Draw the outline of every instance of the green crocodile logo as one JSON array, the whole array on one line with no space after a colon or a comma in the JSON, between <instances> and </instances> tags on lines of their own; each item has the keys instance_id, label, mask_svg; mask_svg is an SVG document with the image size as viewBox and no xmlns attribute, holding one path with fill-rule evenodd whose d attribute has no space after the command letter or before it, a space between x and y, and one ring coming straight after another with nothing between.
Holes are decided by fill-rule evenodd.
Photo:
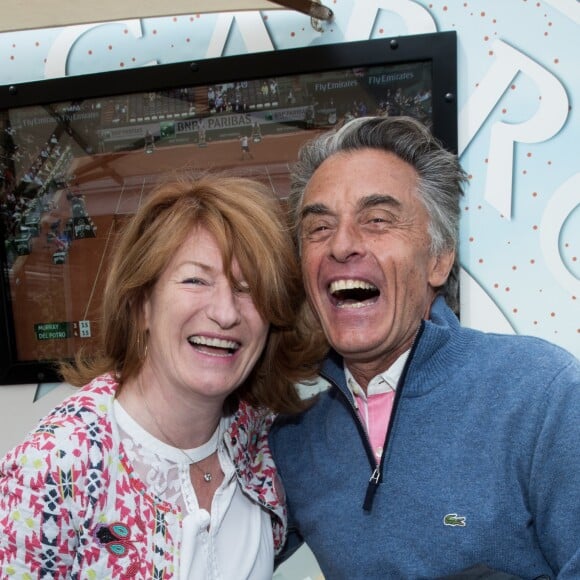
<instances>
[{"instance_id":1,"label":"green crocodile logo","mask_svg":"<svg viewBox=\"0 0 580 580\"><path fill-rule=\"evenodd\" d=\"M451 513L444 516L443 521L444 525L449 526L453 526L466 527L466 516L459 516L455 513Z\"/></svg>"}]
</instances>

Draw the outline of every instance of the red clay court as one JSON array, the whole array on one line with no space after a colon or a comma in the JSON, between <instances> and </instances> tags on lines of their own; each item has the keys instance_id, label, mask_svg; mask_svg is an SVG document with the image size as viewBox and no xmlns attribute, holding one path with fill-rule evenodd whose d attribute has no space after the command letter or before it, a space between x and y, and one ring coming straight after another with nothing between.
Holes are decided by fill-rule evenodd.
<instances>
[{"instance_id":1,"label":"red clay court","mask_svg":"<svg viewBox=\"0 0 580 580\"><path fill-rule=\"evenodd\" d=\"M126 221L136 210L151 190L163 176L176 171L221 170L256 179L268 185L282 201L287 195L289 188L289 165L294 159L301 143L315 135L314 130L275 135L265 135L260 142L250 142L251 158L242 158L239 140L209 142L203 148L195 144L155 147L152 153L141 150L116 153L107 153L73 159L70 170L75 176L74 195L82 199L94 230L94 237L72 240L64 263L54 263L53 255L57 249L54 239L50 239L51 225L59 220L63 223L70 218L71 210L66 189L59 190L54 194L51 210L41 215L39 235L32 238L30 254L19 256L10 272L10 281L19 360L52 360L72 357L80 347L89 345L98 331L100 301L107 272L108 257L114 247L116 237ZM68 323L68 337L64 338L64 326L57 323ZM80 321L89 321L88 326Z\"/></svg>"}]
</instances>

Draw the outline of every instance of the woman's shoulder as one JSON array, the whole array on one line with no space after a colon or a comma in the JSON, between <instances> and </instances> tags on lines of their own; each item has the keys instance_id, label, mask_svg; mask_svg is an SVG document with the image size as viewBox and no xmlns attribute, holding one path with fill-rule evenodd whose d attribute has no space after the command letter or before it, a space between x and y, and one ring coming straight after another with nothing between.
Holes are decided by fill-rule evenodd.
<instances>
[{"instance_id":1,"label":"woman's shoulder","mask_svg":"<svg viewBox=\"0 0 580 580\"><path fill-rule=\"evenodd\" d=\"M70 430L86 429L93 424L107 418L112 405L117 387L117 382L109 373L98 377L65 399L42 419L33 433L49 431L55 432L55 429L66 428Z\"/></svg>"},{"instance_id":2,"label":"woman's shoulder","mask_svg":"<svg viewBox=\"0 0 580 580\"><path fill-rule=\"evenodd\" d=\"M20 444L6 454L1 465L2 473L14 470L31 470L36 473L42 469L79 468L85 463L91 462L90 455L101 454L107 449L112 447L112 431L110 427L109 410L113 400L117 382L109 375L104 375L97 378L68 397L46 415Z\"/></svg>"},{"instance_id":3,"label":"woman's shoulder","mask_svg":"<svg viewBox=\"0 0 580 580\"><path fill-rule=\"evenodd\" d=\"M229 431L234 434L241 435L245 442L259 436L268 433L276 415L269 410L262 407L256 407L242 400L239 404L237 411L229 419Z\"/></svg>"},{"instance_id":4,"label":"woman's shoulder","mask_svg":"<svg viewBox=\"0 0 580 580\"><path fill-rule=\"evenodd\" d=\"M226 428L224 435L224 442L232 459L238 468L242 466L247 469L252 469L251 466L256 463L261 464L266 456L270 455L268 444L268 433L274 419L274 414L265 409L255 407L242 400L237 410L232 416L225 419Z\"/></svg>"}]
</instances>

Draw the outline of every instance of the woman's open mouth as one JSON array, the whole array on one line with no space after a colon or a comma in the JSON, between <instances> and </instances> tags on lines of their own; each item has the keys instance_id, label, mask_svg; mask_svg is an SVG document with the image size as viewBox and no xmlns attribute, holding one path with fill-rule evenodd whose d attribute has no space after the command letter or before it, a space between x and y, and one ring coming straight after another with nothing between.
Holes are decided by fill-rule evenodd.
<instances>
[{"instance_id":1,"label":"woman's open mouth","mask_svg":"<svg viewBox=\"0 0 580 580\"><path fill-rule=\"evenodd\" d=\"M232 355L240 348L241 344L235 341L208 337L200 335L193 335L188 338L188 342L200 352L214 356L221 356L223 357Z\"/></svg>"}]
</instances>

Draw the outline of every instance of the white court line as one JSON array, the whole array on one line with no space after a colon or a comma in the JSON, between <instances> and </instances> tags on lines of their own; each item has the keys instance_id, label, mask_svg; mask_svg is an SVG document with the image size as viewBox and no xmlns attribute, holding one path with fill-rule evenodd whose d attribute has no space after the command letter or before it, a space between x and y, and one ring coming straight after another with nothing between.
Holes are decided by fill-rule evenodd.
<instances>
[{"instance_id":1,"label":"white court line","mask_svg":"<svg viewBox=\"0 0 580 580\"><path fill-rule=\"evenodd\" d=\"M265 170L266 174L269 182L270 183L270 187L272 191L275 195L277 197L278 195L276 191L275 187L272 181L271 174L266 165Z\"/></svg>"},{"instance_id":2,"label":"white court line","mask_svg":"<svg viewBox=\"0 0 580 580\"><path fill-rule=\"evenodd\" d=\"M123 182L119 195L117 204L106 239L105 245L94 280L89 297L86 304L86 308L84 313L83 320L87 320L89 308L95 292L97 281L103 268L104 259L107 254L112 232L115 226L115 222L114 217L118 214L118 210L125 190L125 185Z\"/></svg>"},{"instance_id":3,"label":"white court line","mask_svg":"<svg viewBox=\"0 0 580 580\"><path fill-rule=\"evenodd\" d=\"M145 189L146 179L147 178L143 177L140 195L139 198L138 208L140 208L142 203L143 196Z\"/></svg>"}]
</instances>

